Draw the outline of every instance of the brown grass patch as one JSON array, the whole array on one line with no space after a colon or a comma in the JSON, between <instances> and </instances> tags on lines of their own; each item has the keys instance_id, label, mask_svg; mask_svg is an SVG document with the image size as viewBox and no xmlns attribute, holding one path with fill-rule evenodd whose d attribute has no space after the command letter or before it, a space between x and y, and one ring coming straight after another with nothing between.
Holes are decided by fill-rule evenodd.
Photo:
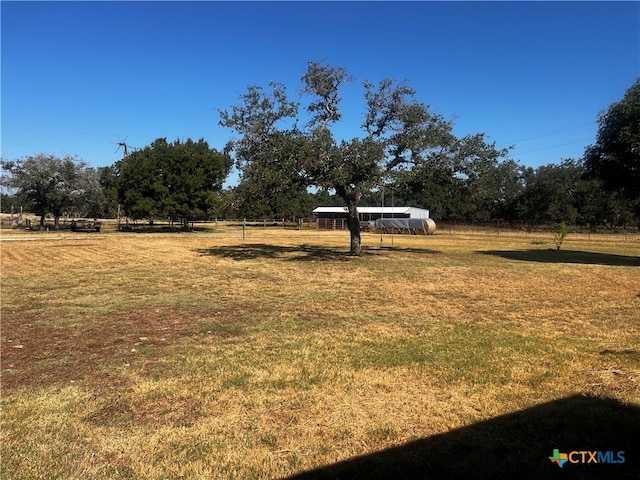
<instances>
[{"instance_id":1,"label":"brown grass patch","mask_svg":"<svg viewBox=\"0 0 640 480\"><path fill-rule=\"evenodd\" d=\"M583 254L549 261L529 237L464 235L394 238L393 248L380 248L380 236L364 235L366 254L359 258L348 257L346 233L268 230L253 230L244 242L231 230L185 234L109 234L82 237L62 234L33 241L2 242L2 333L3 471L9 478L279 478L308 469L468 427L563 398L584 394L615 399L625 405L638 404L640 371L640 267L634 266L639 244L567 239L563 247ZM544 463L555 446L550 438L539 456ZM501 252L524 252L535 258L512 257ZM525 442L515 434L498 442Z\"/></svg>"}]
</instances>

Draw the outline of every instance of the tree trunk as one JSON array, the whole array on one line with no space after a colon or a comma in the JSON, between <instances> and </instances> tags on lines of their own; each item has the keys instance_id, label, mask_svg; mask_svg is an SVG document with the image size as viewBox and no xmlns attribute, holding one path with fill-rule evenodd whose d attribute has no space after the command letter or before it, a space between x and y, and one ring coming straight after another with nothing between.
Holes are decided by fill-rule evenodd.
<instances>
[{"instance_id":1,"label":"tree trunk","mask_svg":"<svg viewBox=\"0 0 640 480\"><path fill-rule=\"evenodd\" d=\"M355 256L359 256L362 250L361 243L360 224L357 207L357 202L351 199L348 203L348 225L350 233L350 255Z\"/></svg>"},{"instance_id":2,"label":"tree trunk","mask_svg":"<svg viewBox=\"0 0 640 480\"><path fill-rule=\"evenodd\" d=\"M356 191L350 190L344 185L335 185L336 192L343 200L347 204L348 212L347 222L350 233L350 255L355 256L360 256L362 248L361 244L360 225L357 207L357 205L361 197L360 193Z\"/></svg>"}]
</instances>

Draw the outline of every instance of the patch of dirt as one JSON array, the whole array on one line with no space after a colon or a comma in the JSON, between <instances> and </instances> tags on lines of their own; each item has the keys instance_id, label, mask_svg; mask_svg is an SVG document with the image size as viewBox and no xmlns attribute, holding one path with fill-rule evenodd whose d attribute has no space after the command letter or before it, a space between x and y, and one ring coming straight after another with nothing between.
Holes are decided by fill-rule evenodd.
<instances>
[{"instance_id":1,"label":"patch of dirt","mask_svg":"<svg viewBox=\"0 0 640 480\"><path fill-rule=\"evenodd\" d=\"M596 371L585 371L584 376L586 382L583 388L584 392L593 395L597 395L607 391L608 395L612 392L621 393L636 393L640 392L640 385L637 373L617 366L613 366L608 368Z\"/></svg>"},{"instance_id":2,"label":"patch of dirt","mask_svg":"<svg viewBox=\"0 0 640 480\"><path fill-rule=\"evenodd\" d=\"M48 322L45 313L27 315L7 312L3 314L0 359L1 372L0 383L4 395L10 394L12 390L22 387L39 387L68 384L72 382L85 380L99 387L124 387L128 382L126 375L114 374L114 367L129 367L136 364L152 362L163 356L182 338L206 335L218 338L238 337L244 334L245 323L241 311L227 311L197 312L197 319L193 313L169 307L153 307L99 317L66 327L57 325L55 321Z\"/></svg>"}]
</instances>

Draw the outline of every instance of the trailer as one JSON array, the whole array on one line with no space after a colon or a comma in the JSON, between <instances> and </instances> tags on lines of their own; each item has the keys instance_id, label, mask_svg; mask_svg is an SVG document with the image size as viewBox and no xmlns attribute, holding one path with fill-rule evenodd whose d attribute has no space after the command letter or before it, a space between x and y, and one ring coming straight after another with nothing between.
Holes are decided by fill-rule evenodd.
<instances>
[{"instance_id":1,"label":"trailer","mask_svg":"<svg viewBox=\"0 0 640 480\"><path fill-rule=\"evenodd\" d=\"M407 233L415 235L417 234L430 235L434 234L436 229L436 224L432 219L428 218L379 218L375 220L375 228L376 232L385 233L383 234L394 233L402 234Z\"/></svg>"}]
</instances>

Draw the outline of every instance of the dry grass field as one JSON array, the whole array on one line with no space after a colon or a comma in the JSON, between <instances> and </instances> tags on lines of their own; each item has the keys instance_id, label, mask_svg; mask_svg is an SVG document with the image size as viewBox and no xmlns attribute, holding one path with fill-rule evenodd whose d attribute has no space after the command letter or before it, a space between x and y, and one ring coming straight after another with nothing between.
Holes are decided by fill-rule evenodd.
<instances>
[{"instance_id":1,"label":"dry grass field","mask_svg":"<svg viewBox=\"0 0 640 480\"><path fill-rule=\"evenodd\" d=\"M1 232L2 300L2 390L2 479L103 479L430 478L640 478L640 239L569 236L558 252L550 235L477 235L393 236L363 234L364 255L349 258L347 233L262 229L250 230L244 241L238 229L221 229L191 233L104 233L94 234ZM561 469L548 459L556 448L562 451L624 451L625 463L568 463Z\"/></svg>"}]
</instances>

